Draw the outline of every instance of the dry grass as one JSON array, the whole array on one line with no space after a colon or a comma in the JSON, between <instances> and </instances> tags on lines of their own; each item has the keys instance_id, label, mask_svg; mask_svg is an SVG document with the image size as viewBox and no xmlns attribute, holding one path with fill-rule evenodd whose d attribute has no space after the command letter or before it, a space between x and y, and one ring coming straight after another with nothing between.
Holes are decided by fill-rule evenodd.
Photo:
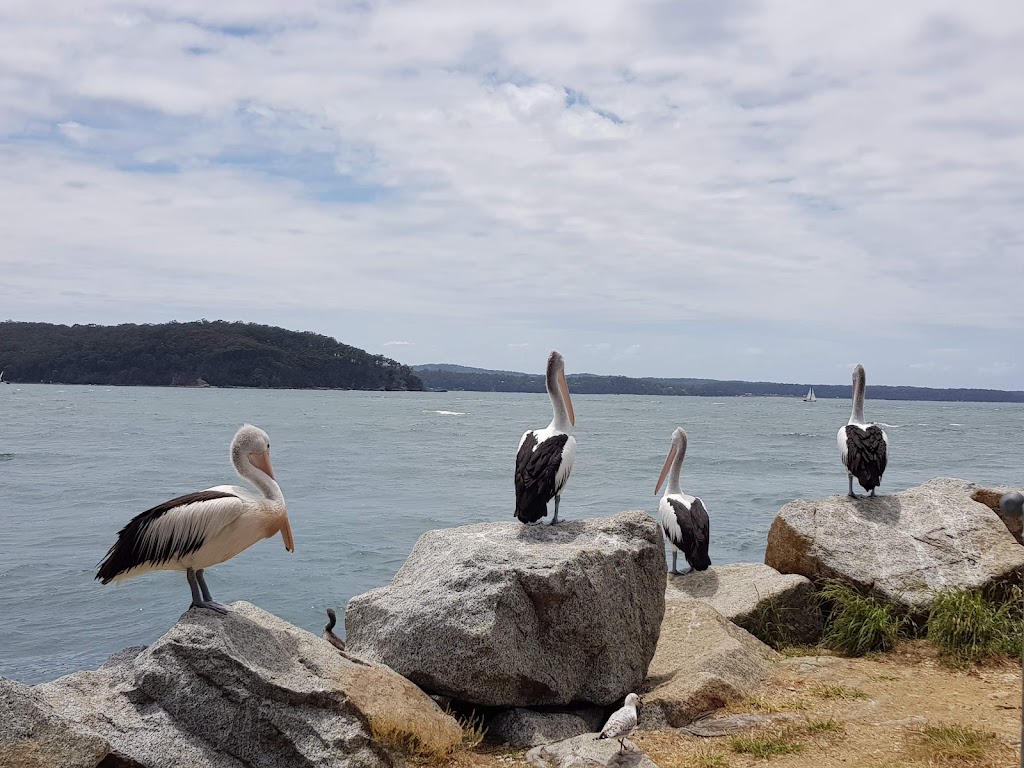
<instances>
[{"instance_id":1,"label":"dry grass","mask_svg":"<svg viewBox=\"0 0 1024 768\"><path fill-rule=\"evenodd\" d=\"M808 702L798 699L769 699L763 696L751 696L729 703L724 711L739 714L753 712L772 714L788 712L806 711L811 707Z\"/></svg>"},{"instance_id":2,"label":"dry grass","mask_svg":"<svg viewBox=\"0 0 1024 768\"><path fill-rule=\"evenodd\" d=\"M868 698L867 693L860 689L840 684L819 684L811 687L811 692L818 697L825 699L836 699L849 701L854 700L863 700Z\"/></svg>"},{"instance_id":3,"label":"dry grass","mask_svg":"<svg viewBox=\"0 0 1024 768\"><path fill-rule=\"evenodd\" d=\"M837 720L830 718L829 719L813 720L809 720L803 724L802 728L808 735L825 734L837 734L843 732L844 726Z\"/></svg>"},{"instance_id":4,"label":"dry grass","mask_svg":"<svg viewBox=\"0 0 1024 768\"><path fill-rule=\"evenodd\" d=\"M969 727L957 725L926 726L920 733L915 735L915 740L908 751L912 757L925 760L937 765L978 765L986 763L991 755L999 746L994 734L983 732Z\"/></svg>"},{"instance_id":5,"label":"dry grass","mask_svg":"<svg viewBox=\"0 0 1024 768\"><path fill-rule=\"evenodd\" d=\"M689 763L693 768L729 768L729 764L724 754L712 745L700 745L694 752Z\"/></svg>"},{"instance_id":6,"label":"dry grass","mask_svg":"<svg viewBox=\"0 0 1024 768\"><path fill-rule=\"evenodd\" d=\"M799 735L793 728L784 728L779 730L754 732L745 736L731 738L729 743L731 751L742 754L748 754L761 759L767 759L774 756L793 754L804 751L804 744L798 740Z\"/></svg>"}]
</instances>

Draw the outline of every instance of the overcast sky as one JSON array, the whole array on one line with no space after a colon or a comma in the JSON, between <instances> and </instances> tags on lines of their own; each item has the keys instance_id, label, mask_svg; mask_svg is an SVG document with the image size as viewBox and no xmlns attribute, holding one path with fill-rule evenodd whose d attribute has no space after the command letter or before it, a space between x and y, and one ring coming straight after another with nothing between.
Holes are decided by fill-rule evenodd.
<instances>
[{"instance_id":1,"label":"overcast sky","mask_svg":"<svg viewBox=\"0 0 1024 768\"><path fill-rule=\"evenodd\" d=\"M442 362L540 372L550 347L564 352L569 372L847 383L851 363L863 362L873 383L1024 388L1024 2L758 2L754 0L437 2L152 1L6 2L0 12L0 318L70 323L237 319L316 331L408 363Z\"/></svg>"}]
</instances>

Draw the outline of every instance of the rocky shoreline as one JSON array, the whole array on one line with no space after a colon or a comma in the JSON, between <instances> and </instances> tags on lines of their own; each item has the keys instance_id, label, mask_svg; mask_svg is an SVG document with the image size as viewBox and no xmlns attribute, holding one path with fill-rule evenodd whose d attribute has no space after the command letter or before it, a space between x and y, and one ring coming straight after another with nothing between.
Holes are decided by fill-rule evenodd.
<instances>
[{"instance_id":1,"label":"rocky shoreline","mask_svg":"<svg viewBox=\"0 0 1024 768\"><path fill-rule=\"evenodd\" d=\"M944 477L890 496L855 500L840 496L786 504L771 527L764 564L732 564L682 576L668 576L660 527L643 511L569 522L553 527L494 522L426 533L390 585L353 598L345 613L346 651L245 602L234 603L230 615L192 609L150 647L126 649L95 671L80 672L32 687L0 678L0 766L15 768L54 766L124 768L279 766L401 766L411 754L443 759L462 747L466 717L483 718L489 740L529 751L524 758L533 766L656 765L637 748L619 755L618 742L593 740L608 713L631 691L641 694L640 727L644 730L694 728L697 719L757 692L780 660L771 644L815 644L822 634L822 613L816 590L824 579L838 580L921 613L939 588L984 588L1019 582L1024 574L1024 548L990 504L993 496L1012 489L987 489Z\"/></svg>"}]
</instances>

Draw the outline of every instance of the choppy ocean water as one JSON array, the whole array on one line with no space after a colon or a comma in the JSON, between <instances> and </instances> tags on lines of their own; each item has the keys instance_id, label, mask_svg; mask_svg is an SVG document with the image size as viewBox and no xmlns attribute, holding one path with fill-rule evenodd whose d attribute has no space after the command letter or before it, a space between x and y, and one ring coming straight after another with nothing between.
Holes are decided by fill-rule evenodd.
<instances>
[{"instance_id":1,"label":"choppy ocean water","mask_svg":"<svg viewBox=\"0 0 1024 768\"><path fill-rule=\"evenodd\" d=\"M207 573L211 590L223 603L243 598L314 632L323 627L325 607L343 608L351 596L388 583L424 530L478 522L513 520L512 470L517 443L524 429L546 426L551 412L545 395L473 393L381 393L12 385L0 387L0 673L31 684L97 665L124 646L149 643L175 622L191 598L182 573L153 573L114 587L93 581L94 568L123 524L143 509L182 493L236 480L226 454L234 429L247 420L270 433L274 467L288 503L297 552L288 555L279 538L265 541ZM655 484L675 425L687 428L689 447L682 475L683 490L702 497L711 515L711 555L713 562L761 561L772 517L786 501L846 492L846 480L834 438L849 414L850 401L765 398L689 398L575 395L577 460L559 515L572 518L610 514L627 509L656 510ZM871 401L869 386L866 416L887 426L891 457L881 490L885 494L943 475L999 485L1024 482L1024 405Z\"/></svg>"}]
</instances>

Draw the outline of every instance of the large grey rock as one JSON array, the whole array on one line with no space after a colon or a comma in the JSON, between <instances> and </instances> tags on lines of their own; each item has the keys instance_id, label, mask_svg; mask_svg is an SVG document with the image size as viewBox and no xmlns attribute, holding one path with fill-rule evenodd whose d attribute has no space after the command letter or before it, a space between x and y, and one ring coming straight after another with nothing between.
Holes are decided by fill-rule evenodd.
<instances>
[{"instance_id":1,"label":"large grey rock","mask_svg":"<svg viewBox=\"0 0 1024 768\"><path fill-rule=\"evenodd\" d=\"M661 637L641 695L640 725L646 729L685 726L703 714L750 695L759 688L778 655L755 637L726 619L707 603L697 600L676 599L667 603Z\"/></svg>"},{"instance_id":2,"label":"large grey rock","mask_svg":"<svg viewBox=\"0 0 1024 768\"><path fill-rule=\"evenodd\" d=\"M488 726L488 738L520 749L553 743L587 733L592 730L583 718L567 712L542 712L521 708L514 708L500 713L492 719Z\"/></svg>"},{"instance_id":3,"label":"large grey rock","mask_svg":"<svg viewBox=\"0 0 1024 768\"><path fill-rule=\"evenodd\" d=\"M526 754L526 761L535 768L658 768L654 762L628 739L624 743L626 749L621 749L617 739L596 739L596 734L585 734L566 740L533 748Z\"/></svg>"},{"instance_id":4,"label":"large grey rock","mask_svg":"<svg viewBox=\"0 0 1024 768\"><path fill-rule=\"evenodd\" d=\"M279 767L321 765L356 768L402 765L397 745L422 743L443 753L461 742L461 729L421 691L389 669L350 658L317 637L247 603L239 602L228 615L193 609L148 649L123 652L97 671L74 674L35 688L54 709L98 733L120 752L151 768L188 765L197 768Z\"/></svg>"},{"instance_id":5,"label":"large grey rock","mask_svg":"<svg viewBox=\"0 0 1024 768\"><path fill-rule=\"evenodd\" d=\"M57 712L31 687L0 677L0 765L4 768L95 768L142 768L139 764L113 752L109 743L97 733Z\"/></svg>"},{"instance_id":6,"label":"large grey rock","mask_svg":"<svg viewBox=\"0 0 1024 768\"><path fill-rule=\"evenodd\" d=\"M765 562L783 573L797 573L814 580L837 578L919 612L927 608L936 591L948 587L979 588L1002 582L1019 581L1024 571L1024 548L1014 540L1001 520L989 507L970 498L975 486L963 480L941 478L895 494L855 500L843 495L812 501L794 501L783 506L770 527Z\"/></svg>"},{"instance_id":7,"label":"large grey rock","mask_svg":"<svg viewBox=\"0 0 1024 768\"><path fill-rule=\"evenodd\" d=\"M424 533L390 585L353 598L346 609L346 639L351 653L386 664L428 691L475 704L506 707L586 702L608 706L641 684L657 644L664 608L665 561L661 529L645 512L629 512L606 518L571 520L556 525L525 526L517 522L481 524Z\"/></svg>"},{"instance_id":8,"label":"large grey rock","mask_svg":"<svg viewBox=\"0 0 1024 768\"><path fill-rule=\"evenodd\" d=\"M798 574L780 574L777 570L761 563L739 563L711 567L705 571L696 571L683 575L668 575L665 601L680 599L697 599L709 604L725 617L770 645L797 644L812 644L818 641L822 632L822 618L812 582Z\"/></svg>"}]
</instances>

